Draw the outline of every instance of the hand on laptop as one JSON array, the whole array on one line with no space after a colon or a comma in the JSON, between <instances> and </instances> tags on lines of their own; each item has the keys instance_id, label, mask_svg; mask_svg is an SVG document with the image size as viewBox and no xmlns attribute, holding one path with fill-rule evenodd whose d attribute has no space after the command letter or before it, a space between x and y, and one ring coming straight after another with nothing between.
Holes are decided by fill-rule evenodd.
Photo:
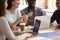
<instances>
[{"instance_id":1,"label":"hand on laptop","mask_svg":"<svg viewBox=\"0 0 60 40\"><path fill-rule=\"evenodd\" d=\"M33 37L33 36L30 32L29 35L23 40L27 40L29 38Z\"/></svg>"}]
</instances>

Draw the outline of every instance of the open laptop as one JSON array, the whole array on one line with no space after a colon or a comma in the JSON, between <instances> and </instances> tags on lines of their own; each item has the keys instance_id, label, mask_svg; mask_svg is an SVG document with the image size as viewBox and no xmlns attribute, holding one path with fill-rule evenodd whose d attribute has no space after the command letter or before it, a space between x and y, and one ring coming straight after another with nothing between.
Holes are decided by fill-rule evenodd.
<instances>
[{"instance_id":1,"label":"open laptop","mask_svg":"<svg viewBox=\"0 0 60 40\"><path fill-rule=\"evenodd\" d=\"M28 33L32 33L34 37L35 36L38 34L38 33L41 21L39 20L35 20L34 24L34 28L32 29L33 31L32 32L28 32Z\"/></svg>"}]
</instances>

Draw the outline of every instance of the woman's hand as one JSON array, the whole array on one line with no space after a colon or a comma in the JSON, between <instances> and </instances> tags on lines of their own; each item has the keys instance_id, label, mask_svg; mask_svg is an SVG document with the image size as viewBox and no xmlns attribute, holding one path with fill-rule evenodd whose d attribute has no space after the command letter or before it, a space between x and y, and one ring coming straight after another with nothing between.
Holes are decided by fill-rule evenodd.
<instances>
[{"instance_id":1,"label":"woman's hand","mask_svg":"<svg viewBox=\"0 0 60 40\"><path fill-rule=\"evenodd\" d=\"M26 22L28 19L28 15L24 15L23 17L22 15L23 22Z\"/></svg>"},{"instance_id":2,"label":"woman's hand","mask_svg":"<svg viewBox=\"0 0 60 40\"><path fill-rule=\"evenodd\" d=\"M12 26L10 26L12 30L19 30L19 27L14 25Z\"/></svg>"},{"instance_id":3,"label":"woman's hand","mask_svg":"<svg viewBox=\"0 0 60 40\"><path fill-rule=\"evenodd\" d=\"M27 40L29 38L34 37L32 36L34 35L30 34L23 40Z\"/></svg>"},{"instance_id":4,"label":"woman's hand","mask_svg":"<svg viewBox=\"0 0 60 40\"><path fill-rule=\"evenodd\" d=\"M15 35L18 36L23 34L27 32L21 31L18 32L17 31Z\"/></svg>"}]
</instances>

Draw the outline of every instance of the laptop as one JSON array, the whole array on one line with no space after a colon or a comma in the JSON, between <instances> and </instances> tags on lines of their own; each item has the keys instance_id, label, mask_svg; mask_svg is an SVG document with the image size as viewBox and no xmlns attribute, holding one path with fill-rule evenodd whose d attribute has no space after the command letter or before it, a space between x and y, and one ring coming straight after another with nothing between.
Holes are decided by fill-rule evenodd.
<instances>
[{"instance_id":1,"label":"laptop","mask_svg":"<svg viewBox=\"0 0 60 40\"><path fill-rule=\"evenodd\" d=\"M39 29L41 21L39 20L35 20L34 24L34 28L32 29L33 31L32 32L28 32L28 33L32 33L34 35L32 36L37 36L38 34Z\"/></svg>"}]
</instances>

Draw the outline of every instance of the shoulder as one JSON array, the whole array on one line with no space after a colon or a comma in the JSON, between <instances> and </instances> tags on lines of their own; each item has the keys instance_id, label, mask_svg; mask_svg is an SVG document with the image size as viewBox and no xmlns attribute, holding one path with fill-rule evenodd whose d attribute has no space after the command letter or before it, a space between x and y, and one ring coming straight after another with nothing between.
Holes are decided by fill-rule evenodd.
<instances>
[{"instance_id":1,"label":"shoulder","mask_svg":"<svg viewBox=\"0 0 60 40\"><path fill-rule=\"evenodd\" d=\"M55 10L54 12L60 12L59 10Z\"/></svg>"},{"instance_id":2,"label":"shoulder","mask_svg":"<svg viewBox=\"0 0 60 40\"><path fill-rule=\"evenodd\" d=\"M35 10L38 11L43 11L41 8L37 7L35 7Z\"/></svg>"},{"instance_id":3,"label":"shoulder","mask_svg":"<svg viewBox=\"0 0 60 40\"><path fill-rule=\"evenodd\" d=\"M58 12L58 10L53 11L56 12Z\"/></svg>"},{"instance_id":4,"label":"shoulder","mask_svg":"<svg viewBox=\"0 0 60 40\"><path fill-rule=\"evenodd\" d=\"M6 18L2 16L1 18L0 16L0 20L3 19L4 19Z\"/></svg>"},{"instance_id":5,"label":"shoulder","mask_svg":"<svg viewBox=\"0 0 60 40\"><path fill-rule=\"evenodd\" d=\"M0 17L0 21L1 25L0 23L1 26L6 26L4 25L8 23L8 22L6 18L4 17Z\"/></svg>"},{"instance_id":6,"label":"shoulder","mask_svg":"<svg viewBox=\"0 0 60 40\"><path fill-rule=\"evenodd\" d=\"M58 10L56 10L55 9L54 14L57 14L58 12Z\"/></svg>"},{"instance_id":7,"label":"shoulder","mask_svg":"<svg viewBox=\"0 0 60 40\"><path fill-rule=\"evenodd\" d=\"M5 17L0 17L0 21L3 21L7 20Z\"/></svg>"},{"instance_id":8,"label":"shoulder","mask_svg":"<svg viewBox=\"0 0 60 40\"><path fill-rule=\"evenodd\" d=\"M28 7L25 8L20 11L24 11L28 10Z\"/></svg>"},{"instance_id":9,"label":"shoulder","mask_svg":"<svg viewBox=\"0 0 60 40\"><path fill-rule=\"evenodd\" d=\"M58 10L56 10L54 11L52 16L56 16L59 15Z\"/></svg>"},{"instance_id":10,"label":"shoulder","mask_svg":"<svg viewBox=\"0 0 60 40\"><path fill-rule=\"evenodd\" d=\"M41 8L37 7L34 8L37 9L41 10Z\"/></svg>"},{"instance_id":11,"label":"shoulder","mask_svg":"<svg viewBox=\"0 0 60 40\"><path fill-rule=\"evenodd\" d=\"M28 7L25 8L21 10L22 15L26 14L27 12L28 14Z\"/></svg>"},{"instance_id":12,"label":"shoulder","mask_svg":"<svg viewBox=\"0 0 60 40\"><path fill-rule=\"evenodd\" d=\"M27 10L29 8L27 7L22 10Z\"/></svg>"},{"instance_id":13,"label":"shoulder","mask_svg":"<svg viewBox=\"0 0 60 40\"><path fill-rule=\"evenodd\" d=\"M10 11L6 10L6 14L10 13L8 12Z\"/></svg>"},{"instance_id":14,"label":"shoulder","mask_svg":"<svg viewBox=\"0 0 60 40\"><path fill-rule=\"evenodd\" d=\"M10 15L10 11L8 10L6 10L6 12L5 16L9 16Z\"/></svg>"},{"instance_id":15,"label":"shoulder","mask_svg":"<svg viewBox=\"0 0 60 40\"><path fill-rule=\"evenodd\" d=\"M38 7L35 7L35 9L36 11L45 12L44 10Z\"/></svg>"}]
</instances>

